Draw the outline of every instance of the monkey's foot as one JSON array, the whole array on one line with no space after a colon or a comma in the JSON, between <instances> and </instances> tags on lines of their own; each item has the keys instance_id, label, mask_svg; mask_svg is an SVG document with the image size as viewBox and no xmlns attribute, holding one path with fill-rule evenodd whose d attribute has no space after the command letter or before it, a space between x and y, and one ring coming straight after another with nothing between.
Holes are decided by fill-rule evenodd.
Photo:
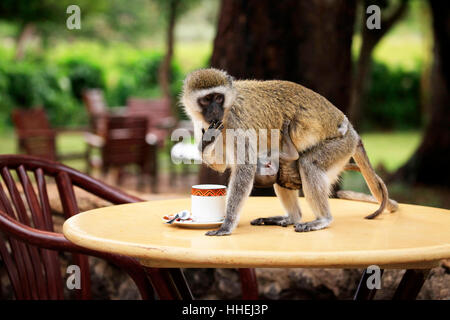
<instances>
[{"instance_id":1,"label":"monkey's foot","mask_svg":"<svg viewBox=\"0 0 450 320\"><path fill-rule=\"evenodd\" d=\"M272 217L262 218L258 218L251 221L251 225L276 225L286 227L293 224L289 216L274 216Z\"/></svg>"},{"instance_id":2,"label":"monkey's foot","mask_svg":"<svg viewBox=\"0 0 450 320\"><path fill-rule=\"evenodd\" d=\"M212 230L205 233L205 235L210 236L222 236L229 235L231 234L231 230L229 230L220 228L216 230Z\"/></svg>"},{"instance_id":3,"label":"monkey's foot","mask_svg":"<svg viewBox=\"0 0 450 320\"><path fill-rule=\"evenodd\" d=\"M312 221L303 223L298 223L294 225L295 231L298 232L306 232L318 230L325 228L330 224L332 220L330 219L317 219Z\"/></svg>"}]
</instances>

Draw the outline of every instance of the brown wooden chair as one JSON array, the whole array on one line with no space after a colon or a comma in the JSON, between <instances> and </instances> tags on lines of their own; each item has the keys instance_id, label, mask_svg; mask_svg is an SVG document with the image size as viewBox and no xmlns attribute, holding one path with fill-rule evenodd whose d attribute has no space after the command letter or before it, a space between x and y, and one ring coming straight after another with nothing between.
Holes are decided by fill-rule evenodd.
<instances>
[{"instance_id":1,"label":"brown wooden chair","mask_svg":"<svg viewBox=\"0 0 450 320\"><path fill-rule=\"evenodd\" d=\"M110 115L121 115L125 113L125 107L108 107L104 97L103 89L92 88L94 89L88 89L83 91L82 96L83 101L87 112L90 118L91 133L102 135L104 128L104 118Z\"/></svg>"},{"instance_id":2,"label":"brown wooden chair","mask_svg":"<svg viewBox=\"0 0 450 320\"><path fill-rule=\"evenodd\" d=\"M17 147L18 151L27 154L46 158L50 160L56 160L56 145L55 147L56 132L50 128L50 125L46 114L43 109L39 108L40 109L21 110L23 109L14 109L12 113L12 118L17 138Z\"/></svg>"},{"instance_id":3,"label":"brown wooden chair","mask_svg":"<svg viewBox=\"0 0 450 320\"><path fill-rule=\"evenodd\" d=\"M86 299L91 298L89 267L87 255L100 257L109 261L127 272L136 284L143 299L154 299L151 282L161 298L176 298L177 293L171 293L171 283L174 277L184 277L182 273L169 269L146 268L147 274L136 260L132 258L89 250L75 245L67 240L62 234L54 232L51 209L47 189L48 180L53 179L56 183L64 214L66 219L80 212L74 190L75 186L114 204L135 203L143 200L124 193L97 180L61 164L40 158L18 155L0 155L0 190L0 259L7 271L16 299L64 299L64 294L61 268L57 252L72 252L73 263L79 266L81 271L81 289L75 291L75 298ZM258 298L256 278L253 269L240 269L241 280L244 299L254 299ZM185 296L192 296L187 286L183 291ZM18 175L19 183L12 177L14 172ZM29 175L34 176L34 184Z\"/></svg>"},{"instance_id":4,"label":"brown wooden chair","mask_svg":"<svg viewBox=\"0 0 450 320\"><path fill-rule=\"evenodd\" d=\"M108 114L108 111L106 103L104 98L103 91L100 89L89 89L84 91L83 91L82 95L83 101L85 105L87 111L90 116L99 116L103 115Z\"/></svg>"},{"instance_id":5,"label":"brown wooden chair","mask_svg":"<svg viewBox=\"0 0 450 320\"><path fill-rule=\"evenodd\" d=\"M72 252L73 264L80 266L81 273L81 290L75 290L75 297L79 299L89 299L91 295L91 285L88 260L84 254L100 257L109 261L127 272L134 281L140 292L142 298L147 299L154 297L152 288L146 274L137 261L128 257L103 253L85 249L77 246L66 240L62 234L54 232L51 210L47 190L47 182L51 177L56 182L65 217L67 218L78 213L78 206L74 191L74 186L79 187L101 198L116 204L136 202L141 200L106 185L75 170L60 164L39 158L16 155L0 155L0 174L3 182L0 186L0 229L2 237L0 241L0 256L7 271L16 299L63 299L63 282L58 252ZM13 171L18 175L20 186L13 177ZM30 176L34 176L34 184Z\"/></svg>"},{"instance_id":6,"label":"brown wooden chair","mask_svg":"<svg viewBox=\"0 0 450 320\"><path fill-rule=\"evenodd\" d=\"M143 116L147 118L148 122L148 133L153 134L159 147L165 146L166 141L176 123L176 119L173 117L171 109L170 100L166 99L158 99L136 98L132 97L127 100L127 105L126 114L133 116Z\"/></svg>"},{"instance_id":7,"label":"brown wooden chair","mask_svg":"<svg viewBox=\"0 0 450 320\"><path fill-rule=\"evenodd\" d=\"M170 161L171 151L174 143L168 139L173 131L177 126L177 120L173 115L171 108L171 103L169 99L165 98L158 99L140 98L132 97L127 100L127 104L126 115L137 115L146 117L148 121L148 137L152 139L157 145L159 149L163 149L163 152L167 154L169 160L170 180L171 185L174 185L176 180L175 171L175 167L172 161Z\"/></svg>"},{"instance_id":8,"label":"brown wooden chair","mask_svg":"<svg viewBox=\"0 0 450 320\"><path fill-rule=\"evenodd\" d=\"M17 148L19 152L52 160L65 160L85 158L86 156L85 152L81 153L58 154L56 150L56 139L57 135L67 132L81 132L81 130L54 130L51 126L46 113L44 109L40 108L35 108L33 109L14 109L12 113L12 118L17 138Z\"/></svg>"},{"instance_id":9,"label":"brown wooden chair","mask_svg":"<svg viewBox=\"0 0 450 320\"><path fill-rule=\"evenodd\" d=\"M106 174L111 167L120 168L117 183L121 184L124 168L129 165L136 165L140 169L138 182L140 187L143 187L145 175L149 175L152 179L151 180L152 191L156 192L158 183L157 176L156 145L148 142L147 134L148 128L147 118L134 116L111 116L106 119L106 132L104 136L104 142L101 147L102 167L103 173Z\"/></svg>"}]
</instances>

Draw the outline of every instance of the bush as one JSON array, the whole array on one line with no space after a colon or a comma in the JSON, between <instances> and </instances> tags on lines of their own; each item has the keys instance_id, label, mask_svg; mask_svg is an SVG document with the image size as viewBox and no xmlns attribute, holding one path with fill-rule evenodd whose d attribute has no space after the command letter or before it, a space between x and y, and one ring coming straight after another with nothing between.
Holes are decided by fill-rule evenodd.
<instances>
[{"instance_id":1,"label":"bush","mask_svg":"<svg viewBox=\"0 0 450 320\"><path fill-rule=\"evenodd\" d=\"M68 79L63 75L59 69L53 66L48 66L44 64L16 63L0 67L0 91L1 103L0 122L10 124L11 122L10 116L12 108L32 108L38 106L42 106L46 109L52 124L61 126L66 125L78 125L87 122L80 109L84 110L80 104L73 98Z\"/></svg>"},{"instance_id":2,"label":"bush","mask_svg":"<svg viewBox=\"0 0 450 320\"><path fill-rule=\"evenodd\" d=\"M159 52L141 51L133 48L93 46L78 46L77 50L69 49L48 51L37 59L37 53L27 56L23 62L14 62L11 55L7 55L0 50L0 85L0 126L11 126L11 110L16 107L27 108L42 106L46 109L53 126L74 126L88 123L88 118L81 98L83 90L87 88L103 88L108 105L113 106L124 105L130 96L143 97L160 97L161 93L158 84L158 71L164 55ZM173 96L177 97L181 90L183 74L179 65L173 61L171 68L171 89Z\"/></svg>"},{"instance_id":3,"label":"bush","mask_svg":"<svg viewBox=\"0 0 450 320\"><path fill-rule=\"evenodd\" d=\"M99 66L94 65L93 63L82 60L77 60L69 60L64 63L63 66L67 71L67 75L70 81L71 86L73 95L80 101L82 100L82 93L85 89L94 88L98 88L105 89L105 83L102 70Z\"/></svg>"},{"instance_id":4,"label":"bush","mask_svg":"<svg viewBox=\"0 0 450 320\"><path fill-rule=\"evenodd\" d=\"M124 105L128 97L132 96L139 97L155 97L161 95L158 85L158 71L163 59L163 55L159 53L155 53L151 54L148 54L134 62L123 66L116 86L109 91L108 98L108 103L115 105ZM181 70L177 63L172 62L171 69L171 91L173 96L177 96L181 90L182 79L183 77Z\"/></svg>"},{"instance_id":5,"label":"bush","mask_svg":"<svg viewBox=\"0 0 450 320\"><path fill-rule=\"evenodd\" d=\"M374 62L372 70L369 90L363 105L363 112L362 127L367 130L380 129L409 129L419 127L422 123L422 114L420 108L420 67L413 71L407 71L400 69L391 69L384 64L378 62Z\"/></svg>"},{"instance_id":6,"label":"bush","mask_svg":"<svg viewBox=\"0 0 450 320\"><path fill-rule=\"evenodd\" d=\"M14 65L3 66L2 71L8 83L7 86L7 94L14 105L23 108L27 108L39 103L38 102L38 96L37 91L40 84L36 72L32 65L24 64L18 64Z\"/></svg>"}]
</instances>

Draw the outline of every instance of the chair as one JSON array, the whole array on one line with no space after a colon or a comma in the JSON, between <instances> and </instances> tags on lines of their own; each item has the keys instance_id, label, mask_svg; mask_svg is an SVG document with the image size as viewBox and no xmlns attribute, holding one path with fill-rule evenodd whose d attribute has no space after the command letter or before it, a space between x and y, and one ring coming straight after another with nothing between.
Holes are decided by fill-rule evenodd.
<instances>
[{"instance_id":1,"label":"chair","mask_svg":"<svg viewBox=\"0 0 450 320\"><path fill-rule=\"evenodd\" d=\"M12 113L12 118L18 140L17 148L19 152L52 160L65 160L85 158L87 154L83 153L57 154L56 147L56 136L66 132L80 132L80 130L58 130L52 129L45 110L41 108L37 108L33 109L14 109Z\"/></svg>"},{"instance_id":2,"label":"chair","mask_svg":"<svg viewBox=\"0 0 450 320\"><path fill-rule=\"evenodd\" d=\"M104 142L101 147L102 167L103 174L106 174L111 167L116 167L120 168L117 183L121 184L123 174L123 168L128 165L136 164L140 170L139 179L138 178L139 187L143 187L144 183L144 174L149 174L152 178L151 184L153 192L156 192L157 186L157 173L156 150L156 146L148 142L147 131L147 119L143 117L131 116L111 116L106 119L106 132L104 137Z\"/></svg>"},{"instance_id":3,"label":"chair","mask_svg":"<svg viewBox=\"0 0 450 320\"><path fill-rule=\"evenodd\" d=\"M173 144L168 138L171 134L173 129L175 129L177 122L176 118L174 117L172 113L170 100L166 98L158 99L138 98L132 97L127 100L127 104L126 115L137 115L146 117L148 121L148 134L156 143L159 148L164 150L170 160L171 150ZM170 181L172 186L175 182L175 167L173 162L169 161L169 169L171 174Z\"/></svg>"},{"instance_id":4,"label":"chair","mask_svg":"<svg viewBox=\"0 0 450 320\"><path fill-rule=\"evenodd\" d=\"M147 118L148 122L148 132L154 135L157 141L158 147L164 147L167 138L170 134L171 129L173 129L176 123L176 119L172 115L170 103L170 100L166 99L157 99L135 98L129 98L127 101L127 105L126 114L133 116L143 116Z\"/></svg>"},{"instance_id":5,"label":"chair","mask_svg":"<svg viewBox=\"0 0 450 320\"><path fill-rule=\"evenodd\" d=\"M107 106L104 98L103 91L100 89L90 89L83 91L82 95L83 101L85 105L87 111L90 116L96 116L103 115L108 113Z\"/></svg>"},{"instance_id":6,"label":"chair","mask_svg":"<svg viewBox=\"0 0 450 320\"><path fill-rule=\"evenodd\" d=\"M61 234L54 232L50 204L47 191L47 181L53 179L56 183L64 214L66 219L79 213L74 186L82 189L114 204L135 203L143 200L124 193L97 180L61 164L36 157L17 155L0 155L0 189L0 257L6 268L16 299L63 299L63 284L57 252L72 252L73 263L79 266L82 273L80 290L75 290L75 299L87 299L91 298L89 267L87 255L99 257L109 261L128 273L135 283L143 299L151 299L155 298L151 283L158 292L170 292L170 284L173 276L184 276L180 274L169 274L169 269L147 268L147 274L136 260L132 258L85 249L70 242ZM244 299L257 299L256 277L253 269L240 269L240 273ZM12 173L16 171L19 181L15 182ZM34 177L35 183L29 178L31 173Z\"/></svg>"},{"instance_id":7,"label":"chair","mask_svg":"<svg viewBox=\"0 0 450 320\"><path fill-rule=\"evenodd\" d=\"M90 289L91 285L87 255L94 256L107 260L127 272L136 284L143 299L154 298L153 291L145 272L136 260L132 258L89 250L77 246L68 241L62 234L54 232L51 210L46 186L49 179L53 178L57 185L64 213L66 219L78 213L78 208L73 186L79 187L101 198L116 204L136 202L141 200L117 190L61 164L39 158L17 155L0 155L0 174L4 184L0 184L0 242L0 256L7 271L16 299L63 299L63 282L60 270L61 266L58 257L58 252L68 252L72 253L73 264L78 265L81 271L81 289L75 289L75 299L89 299L91 295ZM12 172L17 172L20 183L15 181ZM35 176L35 185L32 181L31 175ZM18 190L23 189L23 194Z\"/></svg>"},{"instance_id":8,"label":"chair","mask_svg":"<svg viewBox=\"0 0 450 320\"><path fill-rule=\"evenodd\" d=\"M99 89L88 89L83 91L82 96L83 101L87 112L90 118L91 127L91 131L95 134L101 134L103 129L102 124L97 122L102 120L109 115L120 115L124 113L125 107L113 107L109 108L106 103L104 96L103 90Z\"/></svg>"}]
</instances>

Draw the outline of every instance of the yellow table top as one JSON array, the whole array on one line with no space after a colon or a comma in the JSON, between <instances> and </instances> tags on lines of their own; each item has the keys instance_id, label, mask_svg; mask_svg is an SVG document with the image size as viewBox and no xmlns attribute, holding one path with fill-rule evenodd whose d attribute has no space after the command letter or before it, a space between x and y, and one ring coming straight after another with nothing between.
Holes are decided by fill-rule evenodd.
<instances>
[{"instance_id":1,"label":"yellow table top","mask_svg":"<svg viewBox=\"0 0 450 320\"><path fill-rule=\"evenodd\" d=\"M317 231L302 233L295 232L292 226L285 227L275 226L252 226L249 221L255 218L283 214L281 203L274 197L252 197L245 202L239 224L231 236L211 237L203 235L207 230L181 228L163 223L162 216L190 208L190 199L161 200L114 206L91 210L72 217L66 221L63 227L64 235L75 244L92 249L126 255L138 258L145 266L158 267L313 267L329 268L356 267L364 268L373 264L386 268L429 268L437 265L441 259L450 258L450 210L411 205L400 204L398 212L392 213L385 212L373 220L363 219L379 206L375 204L336 199L329 199L334 220L330 227ZM312 221L314 217L304 199L300 198L304 221Z\"/></svg>"}]
</instances>

